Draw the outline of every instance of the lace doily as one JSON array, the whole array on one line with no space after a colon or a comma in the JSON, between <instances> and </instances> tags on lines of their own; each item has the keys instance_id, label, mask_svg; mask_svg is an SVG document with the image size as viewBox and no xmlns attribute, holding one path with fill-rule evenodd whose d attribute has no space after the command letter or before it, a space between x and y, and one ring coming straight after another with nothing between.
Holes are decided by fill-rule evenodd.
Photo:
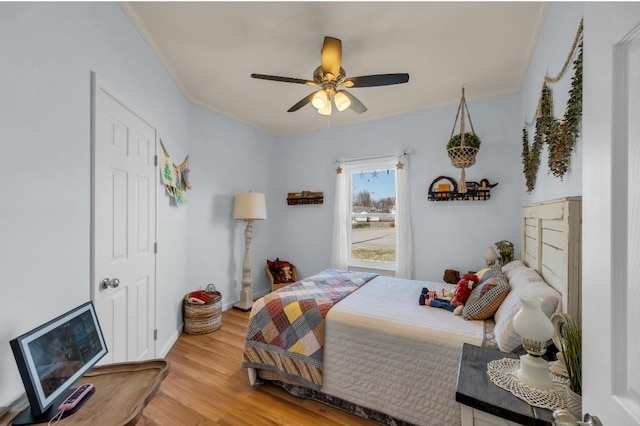
<instances>
[{"instance_id":1,"label":"lace doily","mask_svg":"<svg viewBox=\"0 0 640 426\"><path fill-rule=\"evenodd\" d=\"M517 359L504 358L488 362L487 373L492 382L499 387L510 392L515 396L526 402L530 405L551 410L562 409L572 409L569 398L566 391L568 383L568 379L554 373L550 373L555 388L551 390L543 390L531 387L518 380L517 375L521 360Z\"/></svg>"}]
</instances>

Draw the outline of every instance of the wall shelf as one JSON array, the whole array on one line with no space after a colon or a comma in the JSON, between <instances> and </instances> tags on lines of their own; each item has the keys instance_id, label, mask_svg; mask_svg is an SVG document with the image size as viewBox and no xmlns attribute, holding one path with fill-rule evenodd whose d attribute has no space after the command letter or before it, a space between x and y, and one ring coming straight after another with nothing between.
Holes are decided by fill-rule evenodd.
<instances>
[{"instance_id":1,"label":"wall shelf","mask_svg":"<svg viewBox=\"0 0 640 426\"><path fill-rule=\"evenodd\" d=\"M304 191L296 193L288 193L287 200L287 205L318 205L323 204L323 192L317 192Z\"/></svg>"},{"instance_id":2,"label":"wall shelf","mask_svg":"<svg viewBox=\"0 0 640 426\"><path fill-rule=\"evenodd\" d=\"M440 176L433 181L429 187L428 196L428 201L485 201L491 198L490 189L497 185L497 183L491 185L487 179L483 179L479 182L467 181L467 192L459 192L457 182L452 178L444 176ZM440 183L447 180L450 183Z\"/></svg>"}]
</instances>

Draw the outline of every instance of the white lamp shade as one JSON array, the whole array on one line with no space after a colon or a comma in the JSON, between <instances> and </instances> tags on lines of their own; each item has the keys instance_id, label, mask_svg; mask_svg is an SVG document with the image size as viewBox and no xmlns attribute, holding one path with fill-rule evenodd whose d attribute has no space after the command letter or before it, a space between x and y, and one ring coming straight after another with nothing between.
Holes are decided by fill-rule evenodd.
<instances>
[{"instance_id":1,"label":"white lamp shade","mask_svg":"<svg viewBox=\"0 0 640 426\"><path fill-rule=\"evenodd\" d=\"M322 115L328 116L331 115L332 109L331 102L328 102L325 106L324 108L318 109L318 113Z\"/></svg>"},{"instance_id":2,"label":"white lamp shade","mask_svg":"<svg viewBox=\"0 0 640 426\"><path fill-rule=\"evenodd\" d=\"M521 296L522 307L515 316L513 320L513 326L515 331L524 339L531 341L544 343L551 339L554 334L554 328L550 320L542 310L541 305L543 301L542 298Z\"/></svg>"},{"instance_id":3,"label":"white lamp shade","mask_svg":"<svg viewBox=\"0 0 640 426\"><path fill-rule=\"evenodd\" d=\"M334 96L334 101L337 109L341 112L348 108L351 104L351 101L347 95L342 91L337 91Z\"/></svg>"},{"instance_id":4,"label":"white lamp shade","mask_svg":"<svg viewBox=\"0 0 640 426\"><path fill-rule=\"evenodd\" d=\"M233 218L240 220L262 220L267 219L265 195L261 193L248 192L246 193L240 193L235 196Z\"/></svg>"},{"instance_id":5,"label":"white lamp shade","mask_svg":"<svg viewBox=\"0 0 640 426\"><path fill-rule=\"evenodd\" d=\"M325 108L327 104L331 103L329 102L329 96L326 91L322 89L322 90L317 91L313 97L311 102L314 107L319 110Z\"/></svg>"}]
</instances>

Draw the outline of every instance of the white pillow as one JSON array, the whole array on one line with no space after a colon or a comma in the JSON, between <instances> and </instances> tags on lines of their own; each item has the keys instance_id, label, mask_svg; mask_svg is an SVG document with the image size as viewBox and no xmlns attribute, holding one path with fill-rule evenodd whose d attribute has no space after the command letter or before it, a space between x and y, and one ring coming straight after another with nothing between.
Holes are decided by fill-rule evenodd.
<instances>
[{"instance_id":1,"label":"white pillow","mask_svg":"<svg viewBox=\"0 0 640 426\"><path fill-rule=\"evenodd\" d=\"M522 305L520 300L520 296L539 297L543 299L542 308L543 312L549 317L554 313L561 309L561 294L546 283L534 269L527 268L524 270L519 270L517 274L513 274L509 282L511 290L494 315L495 325L494 333L499 349L506 352L510 352L521 344L521 336L513 329L513 319L515 315L520 309Z\"/></svg>"},{"instance_id":2,"label":"white pillow","mask_svg":"<svg viewBox=\"0 0 640 426\"><path fill-rule=\"evenodd\" d=\"M502 271L506 278L510 280L512 276L521 271L528 268L521 260L517 259L508 263L502 267Z\"/></svg>"}]
</instances>

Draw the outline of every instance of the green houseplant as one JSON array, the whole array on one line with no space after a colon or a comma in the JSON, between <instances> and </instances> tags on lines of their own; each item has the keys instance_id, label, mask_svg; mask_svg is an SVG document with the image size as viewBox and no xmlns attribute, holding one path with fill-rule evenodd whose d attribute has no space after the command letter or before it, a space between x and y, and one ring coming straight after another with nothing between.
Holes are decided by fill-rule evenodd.
<instances>
[{"instance_id":1,"label":"green houseplant","mask_svg":"<svg viewBox=\"0 0 640 426\"><path fill-rule=\"evenodd\" d=\"M569 319L566 323L562 325L561 332L562 351L566 367L569 377L569 386L572 391L581 396L582 372L581 364L582 358L582 338L581 327L573 319Z\"/></svg>"},{"instance_id":2,"label":"green houseplant","mask_svg":"<svg viewBox=\"0 0 640 426\"><path fill-rule=\"evenodd\" d=\"M465 147L466 146L472 147L478 149L480 148L481 141L479 137L475 133L469 132L465 132L464 135L465 139L464 140ZM461 134L454 134L450 139L446 146L447 150L452 148L461 146Z\"/></svg>"}]
</instances>

